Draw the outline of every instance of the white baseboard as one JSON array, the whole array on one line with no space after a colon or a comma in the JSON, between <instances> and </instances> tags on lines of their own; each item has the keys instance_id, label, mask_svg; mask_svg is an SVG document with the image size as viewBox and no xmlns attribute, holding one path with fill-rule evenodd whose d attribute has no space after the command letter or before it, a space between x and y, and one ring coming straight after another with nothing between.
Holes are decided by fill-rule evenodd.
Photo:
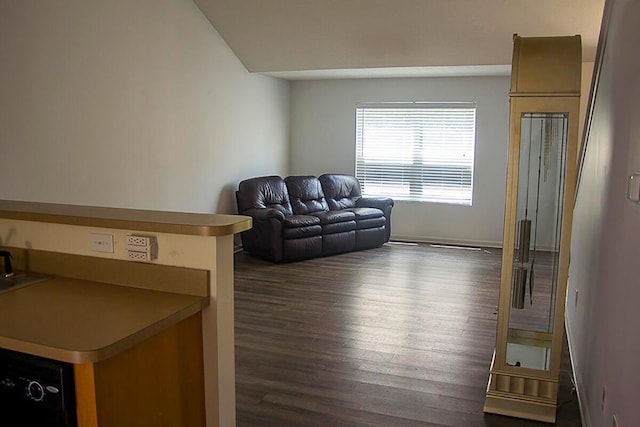
<instances>
[{"instance_id":1,"label":"white baseboard","mask_svg":"<svg viewBox=\"0 0 640 427\"><path fill-rule=\"evenodd\" d=\"M587 400L584 394L584 386L582 377L577 375L576 372L581 372L576 365L576 360L574 357L574 352L572 334L569 322L568 323L567 318L565 315L565 327L567 338L570 360L571 360L572 374L575 381L576 392L581 416L582 426L585 427L591 427L592 423L591 422L590 417L585 405Z\"/></svg>"},{"instance_id":2,"label":"white baseboard","mask_svg":"<svg viewBox=\"0 0 640 427\"><path fill-rule=\"evenodd\" d=\"M502 248L502 241L494 242L496 241L485 241L456 239L438 238L419 236L408 236L391 234L391 240L396 241L441 244L445 245L462 246L487 247L496 248Z\"/></svg>"}]
</instances>

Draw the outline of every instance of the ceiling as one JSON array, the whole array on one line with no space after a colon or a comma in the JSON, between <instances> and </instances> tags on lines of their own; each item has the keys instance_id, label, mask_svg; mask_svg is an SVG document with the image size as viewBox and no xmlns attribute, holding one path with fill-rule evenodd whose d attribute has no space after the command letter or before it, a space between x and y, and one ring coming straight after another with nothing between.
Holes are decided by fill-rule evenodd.
<instances>
[{"instance_id":1,"label":"ceiling","mask_svg":"<svg viewBox=\"0 0 640 427\"><path fill-rule=\"evenodd\" d=\"M411 76L434 75L477 75L508 74L511 61L513 33L523 36L552 36L581 34L583 44L583 61L594 61L604 0L193 0L250 72L263 73L290 79L306 78Z\"/></svg>"}]
</instances>

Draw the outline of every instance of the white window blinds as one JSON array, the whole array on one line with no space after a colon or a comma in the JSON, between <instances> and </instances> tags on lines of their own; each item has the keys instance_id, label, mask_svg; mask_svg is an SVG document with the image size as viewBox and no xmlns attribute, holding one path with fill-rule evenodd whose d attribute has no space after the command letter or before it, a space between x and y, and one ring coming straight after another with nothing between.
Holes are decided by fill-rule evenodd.
<instances>
[{"instance_id":1,"label":"white window blinds","mask_svg":"<svg viewBox=\"0 0 640 427\"><path fill-rule=\"evenodd\" d=\"M389 104L357 106L356 111L356 175L360 181L364 196L387 196L399 200L424 201L468 205L472 204L476 109L473 103L431 104Z\"/></svg>"}]
</instances>

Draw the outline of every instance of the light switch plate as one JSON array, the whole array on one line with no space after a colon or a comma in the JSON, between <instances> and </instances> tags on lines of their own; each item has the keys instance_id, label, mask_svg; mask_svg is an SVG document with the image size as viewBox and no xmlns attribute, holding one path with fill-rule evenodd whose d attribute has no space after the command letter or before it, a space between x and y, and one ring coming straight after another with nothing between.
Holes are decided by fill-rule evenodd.
<instances>
[{"instance_id":1,"label":"light switch plate","mask_svg":"<svg viewBox=\"0 0 640 427\"><path fill-rule=\"evenodd\" d=\"M628 199L638 203L640 202L640 173L636 173L629 176L628 182L628 193L627 195Z\"/></svg>"},{"instance_id":2,"label":"light switch plate","mask_svg":"<svg viewBox=\"0 0 640 427\"><path fill-rule=\"evenodd\" d=\"M114 251L113 235L109 234L91 233L91 250L95 252L113 253Z\"/></svg>"}]
</instances>

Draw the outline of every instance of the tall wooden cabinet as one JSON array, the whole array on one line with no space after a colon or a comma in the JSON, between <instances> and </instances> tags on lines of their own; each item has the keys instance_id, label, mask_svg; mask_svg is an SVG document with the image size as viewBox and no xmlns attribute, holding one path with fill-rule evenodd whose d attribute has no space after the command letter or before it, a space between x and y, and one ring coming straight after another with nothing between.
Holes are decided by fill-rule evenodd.
<instances>
[{"instance_id":1,"label":"tall wooden cabinet","mask_svg":"<svg viewBox=\"0 0 640 427\"><path fill-rule=\"evenodd\" d=\"M510 99L510 127L501 280L496 343L484 408L485 412L500 414L548 422L555 422L561 354L564 331L564 314L568 274L573 204L575 191L581 73L581 36L526 38L515 35L514 42Z\"/></svg>"}]
</instances>

